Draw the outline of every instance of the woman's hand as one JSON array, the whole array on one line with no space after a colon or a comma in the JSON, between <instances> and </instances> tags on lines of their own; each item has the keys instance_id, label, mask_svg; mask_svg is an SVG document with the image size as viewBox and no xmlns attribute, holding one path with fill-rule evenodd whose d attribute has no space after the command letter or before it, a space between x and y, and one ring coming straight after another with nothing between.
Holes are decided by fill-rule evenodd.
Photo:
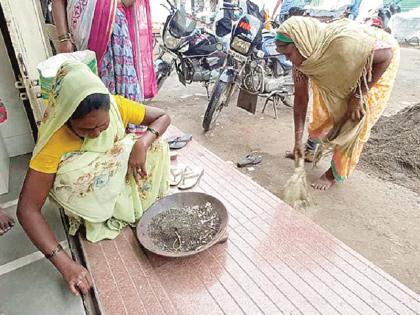
<instances>
[{"instance_id":1,"label":"woman's hand","mask_svg":"<svg viewBox=\"0 0 420 315\"><path fill-rule=\"evenodd\" d=\"M59 53L69 53L74 52L74 47L72 42L70 41L64 41L59 43L57 48Z\"/></svg>"},{"instance_id":2,"label":"woman's hand","mask_svg":"<svg viewBox=\"0 0 420 315\"><path fill-rule=\"evenodd\" d=\"M364 116L365 115L365 111L363 108L361 99L357 97L353 96L350 99L348 104L347 117L356 122L360 121Z\"/></svg>"},{"instance_id":3,"label":"woman's hand","mask_svg":"<svg viewBox=\"0 0 420 315\"><path fill-rule=\"evenodd\" d=\"M81 292L84 295L88 294L88 293L93 286L91 277L87 269L78 263L68 258L67 262L58 268L63 277L67 284L70 290L74 295L79 296Z\"/></svg>"},{"instance_id":4,"label":"woman's hand","mask_svg":"<svg viewBox=\"0 0 420 315\"><path fill-rule=\"evenodd\" d=\"M143 143L142 139L139 139L134 145L132 150L130 156L128 164L128 176L133 175L136 180L137 180L139 176L143 178L147 176L146 161L147 152L147 148L145 144Z\"/></svg>"}]
</instances>

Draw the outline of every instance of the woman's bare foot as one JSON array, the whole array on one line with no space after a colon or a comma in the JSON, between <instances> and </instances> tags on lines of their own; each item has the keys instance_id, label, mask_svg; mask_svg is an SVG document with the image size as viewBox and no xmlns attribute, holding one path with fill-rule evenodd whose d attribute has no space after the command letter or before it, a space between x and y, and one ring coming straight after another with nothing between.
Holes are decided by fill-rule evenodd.
<instances>
[{"instance_id":1,"label":"woman's bare foot","mask_svg":"<svg viewBox=\"0 0 420 315\"><path fill-rule=\"evenodd\" d=\"M14 226L15 222L13 218L12 218L8 215L2 210L0 208L0 236L6 233Z\"/></svg>"},{"instance_id":2,"label":"woman's bare foot","mask_svg":"<svg viewBox=\"0 0 420 315\"><path fill-rule=\"evenodd\" d=\"M326 172L317 180L311 185L314 189L321 190L325 191L332 187L335 183L335 179L331 168Z\"/></svg>"}]
</instances>

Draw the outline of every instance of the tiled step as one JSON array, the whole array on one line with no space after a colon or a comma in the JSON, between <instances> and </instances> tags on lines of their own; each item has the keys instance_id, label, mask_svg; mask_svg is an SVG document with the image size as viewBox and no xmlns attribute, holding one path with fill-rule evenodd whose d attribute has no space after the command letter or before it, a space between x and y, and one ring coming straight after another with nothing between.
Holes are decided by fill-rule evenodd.
<instances>
[{"instance_id":1,"label":"tiled step","mask_svg":"<svg viewBox=\"0 0 420 315\"><path fill-rule=\"evenodd\" d=\"M106 314L315 314L420 314L420 297L305 217L296 212L272 194L194 141L180 152L179 162L205 167L205 174L195 190L208 193L220 199L226 206L230 214L229 229L229 240L193 257L181 259L168 259L144 252L140 247L133 230L127 228L117 239L94 244L81 240L89 268L93 276L100 305Z\"/></svg>"}]
</instances>

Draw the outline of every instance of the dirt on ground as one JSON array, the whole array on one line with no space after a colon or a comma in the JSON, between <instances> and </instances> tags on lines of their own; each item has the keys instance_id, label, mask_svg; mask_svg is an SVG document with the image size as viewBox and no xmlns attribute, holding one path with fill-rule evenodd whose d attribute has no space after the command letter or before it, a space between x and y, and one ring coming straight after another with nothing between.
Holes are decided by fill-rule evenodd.
<instances>
[{"instance_id":1,"label":"dirt on ground","mask_svg":"<svg viewBox=\"0 0 420 315\"><path fill-rule=\"evenodd\" d=\"M211 242L219 231L221 223L221 219L217 212L214 208L211 203L207 202L206 204L198 206L189 206L182 208L171 208L154 216L148 228L148 232L154 244L164 251L171 252L183 252L198 251Z\"/></svg>"},{"instance_id":2,"label":"dirt on ground","mask_svg":"<svg viewBox=\"0 0 420 315\"><path fill-rule=\"evenodd\" d=\"M363 162L363 167L358 167L350 179L342 185L336 185L327 192L311 191L315 204L307 209L299 211L349 246L420 294L420 196L418 190L398 185L396 179L390 180L380 172L381 166ZM192 134L195 140L209 149L234 167L237 162L251 152L259 152L263 157L263 162L257 166L239 170L279 197L283 186L293 173L293 161L284 158L284 152L293 148L293 110L282 106L278 108L278 119L274 119L273 107L268 106L265 114L261 114L262 100L258 105L257 115L251 115L235 106L236 102L235 95L229 107L223 110L217 126L212 132L203 133L201 125L207 102L206 91L199 83L184 87L174 74L165 84L158 97L153 100L151 104L162 108L171 115L173 124L181 130ZM391 99L383 120L407 107L420 103L420 50L403 48L400 68ZM319 168L312 169L309 164L306 168L309 182L318 178L329 166L329 159L320 162ZM376 152L373 140L368 145L366 153ZM372 139L381 132L374 129ZM413 156L415 151L409 151Z\"/></svg>"},{"instance_id":3,"label":"dirt on ground","mask_svg":"<svg viewBox=\"0 0 420 315\"><path fill-rule=\"evenodd\" d=\"M407 107L391 117L382 117L377 123L372 130L370 138L364 149L363 155L361 158L361 165L366 172L373 174L379 178L399 184L420 194L420 103L415 105Z\"/></svg>"}]
</instances>

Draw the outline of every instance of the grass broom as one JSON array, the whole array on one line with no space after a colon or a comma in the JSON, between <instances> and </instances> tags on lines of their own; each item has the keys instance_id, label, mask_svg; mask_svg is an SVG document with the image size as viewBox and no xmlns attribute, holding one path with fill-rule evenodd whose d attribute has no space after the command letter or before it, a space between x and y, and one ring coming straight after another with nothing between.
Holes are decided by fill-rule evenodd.
<instances>
[{"instance_id":1,"label":"grass broom","mask_svg":"<svg viewBox=\"0 0 420 315\"><path fill-rule=\"evenodd\" d=\"M282 200L294 208L303 208L307 207L311 205L313 200L309 191L306 174L304 167L304 157L299 157L295 156L295 169L293 174L286 183L283 188L281 195ZM344 116L335 127L330 132L327 137L328 141L334 140L338 135L341 129L348 119L348 117ZM315 161L320 159L322 156L322 149L320 150L317 149L317 151Z\"/></svg>"},{"instance_id":2,"label":"grass broom","mask_svg":"<svg viewBox=\"0 0 420 315\"><path fill-rule=\"evenodd\" d=\"M284 186L281 195L282 200L294 208L304 208L310 206L312 203L312 198L309 192L309 186L308 188L306 173L304 167L304 157L295 157L295 167L293 175L290 177Z\"/></svg>"}]
</instances>

